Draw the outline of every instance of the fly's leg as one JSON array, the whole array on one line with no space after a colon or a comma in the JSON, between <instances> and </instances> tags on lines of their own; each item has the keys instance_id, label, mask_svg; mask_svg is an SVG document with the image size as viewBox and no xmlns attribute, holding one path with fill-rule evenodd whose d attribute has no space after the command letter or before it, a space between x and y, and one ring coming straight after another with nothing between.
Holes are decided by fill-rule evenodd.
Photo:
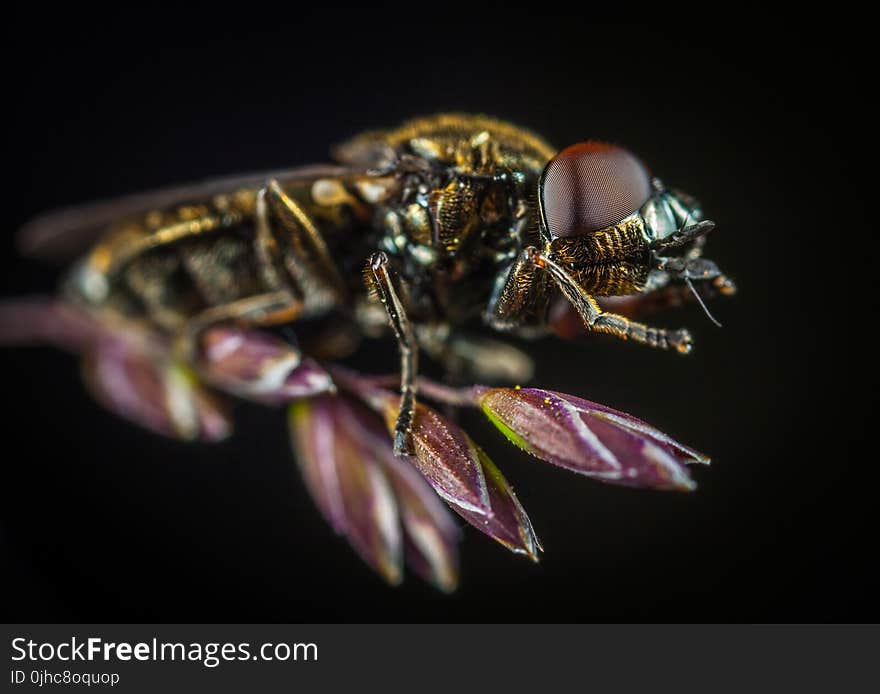
<instances>
[{"instance_id":1,"label":"fly's leg","mask_svg":"<svg viewBox=\"0 0 880 694\"><path fill-rule=\"evenodd\" d=\"M687 283L694 281L709 282L712 289L723 295L733 295L736 291L736 286L730 279L723 274L714 262L708 259L699 257L690 257L686 255L682 257L666 257L654 256L654 268L666 277L665 285L671 279L680 279Z\"/></svg>"},{"instance_id":2,"label":"fly's leg","mask_svg":"<svg viewBox=\"0 0 880 694\"><path fill-rule=\"evenodd\" d=\"M604 312L593 297L585 291L565 269L542 254L535 247L527 247L522 252L517 262L523 268L541 269L550 277L565 297L577 310L584 325L589 331L610 334L622 339L630 339L639 343L662 349L673 349L682 354L690 353L693 344L690 333L685 329L671 330L657 328L633 321L621 315ZM508 283L515 278L512 272Z\"/></svg>"},{"instance_id":3,"label":"fly's leg","mask_svg":"<svg viewBox=\"0 0 880 694\"><path fill-rule=\"evenodd\" d=\"M264 327L293 322L305 312L319 310L341 299L342 283L323 238L311 216L274 179L257 192L255 203L255 226L254 249L260 262L263 283L270 291L208 308L188 321L178 340L178 350L191 360L196 357L200 348L200 338L210 327L229 322L242 326Z\"/></svg>"},{"instance_id":4,"label":"fly's leg","mask_svg":"<svg viewBox=\"0 0 880 694\"><path fill-rule=\"evenodd\" d=\"M629 316L649 314L684 305L695 300L702 305L708 314L704 300L718 296L729 296L737 293L735 283L721 272L715 263L700 256L705 236L696 238L693 246L681 257L654 256L651 271L644 289L641 293L623 296L601 297L598 301L603 309L614 310ZM571 331L570 318L560 311L556 317L564 334ZM680 280L685 284L671 284L675 279ZM700 280L700 284L693 283Z\"/></svg>"},{"instance_id":5,"label":"fly's leg","mask_svg":"<svg viewBox=\"0 0 880 694\"><path fill-rule=\"evenodd\" d=\"M298 301L290 292L282 290L249 297L206 309L192 318L176 336L175 351L179 357L191 363L197 363L202 347L202 337L210 328L226 323L234 324L240 327L267 327L292 322L296 319L302 308L302 302Z\"/></svg>"},{"instance_id":6,"label":"fly's leg","mask_svg":"<svg viewBox=\"0 0 880 694\"><path fill-rule=\"evenodd\" d=\"M254 248L259 258L263 284L271 291L227 302L205 309L190 319L178 333L174 345L177 356L191 364L205 366L210 377L212 353L225 350L228 341L222 333L210 332L212 328L231 324L241 327L266 327L293 322L302 312L304 305L303 294L298 284L283 272L281 255L276 242L266 200L267 192L266 188L259 191L256 199ZM221 386L237 395L246 395L258 392L262 375L252 373L246 381L223 382ZM293 340L288 338L290 359L297 364L301 355Z\"/></svg>"},{"instance_id":7,"label":"fly's leg","mask_svg":"<svg viewBox=\"0 0 880 694\"><path fill-rule=\"evenodd\" d=\"M551 260L539 254L536 248L527 248L524 252L533 258L534 262L548 273L560 289L565 297L577 310L586 327L591 331L610 334L622 339L630 339L649 346L664 349L672 348L682 354L687 354L692 350L693 342L690 334L686 329L670 330L656 328L636 322L618 314L603 312L594 298L582 289L566 270Z\"/></svg>"},{"instance_id":8,"label":"fly's leg","mask_svg":"<svg viewBox=\"0 0 880 694\"><path fill-rule=\"evenodd\" d=\"M686 285L664 283L664 284L643 293L620 296L600 297L596 299L603 310L615 312L631 317L649 315L681 307L696 300L693 293ZM719 293L710 285L698 289L702 299L713 298ZM558 317L567 320L560 310ZM576 317L576 322L580 325L580 318ZM571 313L576 313L571 306Z\"/></svg>"},{"instance_id":9,"label":"fly's leg","mask_svg":"<svg viewBox=\"0 0 880 694\"><path fill-rule=\"evenodd\" d=\"M260 262L263 284L271 289L271 291L210 307L192 317L178 334L175 346L178 354L191 362L197 361L201 347L201 337L211 327L228 322L255 327L278 325L293 321L301 314L304 304L303 292L296 280L285 273L283 269L284 258L270 214L267 185L257 193L255 204L255 229L254 248Z\"/></svg>"},{"instance_id":10,"label":"fly's leg","mask_svg":"<svg viewBox=\"0 0 880 694\"><path fill-rule=\"evenodd\" d=\"M210 326L229 321L256 327L277 325L294 321L304 313L319 310L340 301L344 293L344 285L322 235L311 214L276 180L271 180L266 186L258 191L255 200L255 226L254 249L260 261L263 282L271 291L209 308L191 320L187 329L190 345L194 344L198 335Z\"/></svg>"},{"instance_id":11,"label":"fly's leg","mask_svg":"<svg viewBox=\"0 0 880 694\"><path fill-rule=\"evenodd\" d=\"M389 322L398 342L401 361L401 400L394 430L393 443L395 455L414 455L414 450L411 433L416 401L416 381L418 354L418 347L414 333L395 285L397 278L386 254L380 251L370 255L367 266L371 280L385 309Z\"/></svg>"},{"instance_id":12,"label":"fly's leg","mask_svg":"<svg viewBox=\"0 0 880 694\"><path fill-rule=\"evenodd\" d=\"M310 212L299 198L308 198L304 190L284 190L279 182L272 180L258 195L258 214L260 205L264 206L262 213L264 221L271 219L272 225L265 221L261 223L265 228L261 236L258 229L258 242L271 247L292 281L300 290L304 299L304 308L307 313L315 313L334 305L342 304L346 294L345 286L323 236ZM271 236L271 242L265 240Z\"/></svg>"},{"instance_id":13,"label":"fly's leg","mask_svg":"<svg viewBox=\"0 0 880 694\"><path fill-rule=\"evenodd\" d=\"M655 271L649 283L648 292L663 287L674 277L688 282L694 280L711 280L713 288L722 294L729 295L735 293L736 288L733 282L720 272L716 264L710 260L701 258L707 235L714 228L715 224L707 219L698 223L685 227L665 238L654 241L650 246L653 252L653 267ZM691 245L681 257L669 256L660 256L662 252Z\"/></svg>"},{"instance_id":14,"label":"fly's leg","mask_svg":"<svg viewBox=\"0 0 880 694\"><path fill-rule=\"evenodd\" d=\"M493 292L483 316L484 322L495 329L501 331L515 330L528 334L530 328L537 326L543 321L543 313L551 297L552 284L547 281L546 274L540 271L530 253L522 252L507 270L498 274Z\"/></svg>"},{"instance_id":15,"label":"fly's leg","mask_svg":"<svg viewBox=\"0 0 880 694\"><path fill-rule=\"evenodd\" d=\"M187 363L200 372L211 367L210 349L230 332L210 330L215 327L255 328L289 323L311 310L316 312L341 303L344 287L327 248L322 231L341 234L349 227L356 198L320 201L313 193L314 180L268 182L264 188L221 195L178 207L144 213L143 217L122 223L83 263L84 271L71 278L71 293L92 306L105 307L111 282L124 282L136 310L144 311L170 338L166 359ZM260 388L264 375L254 374L252 383L244 382L251 377L245 374L236 389ZM298 363L300 350L292 343L281 366ZM270 378L279 375L281 367L274 363Z\"/></svg>"},{"instance_id":16,"label":"fly's leg","mask_svg":"<svg viewBox=\"0 0 880 694\"><path fill-rule=\"evenodd\" d=\"M322 215L339 229L348 222L343 207L352 204L353 198L334 202L322 208L311 194L312 181L289 183L285 188L275 179L257 192L254 201L254 228L253 249L259 261L262 285L269 291L212 306L188 320L179 337L178 349L189 358L197 357L200 347L200 337L211 327L227 322L246 327L267 327L291 322L304 315L316 314L333 306L344 305L345 288L316 219Z\"/></svg>"}]
</instances>

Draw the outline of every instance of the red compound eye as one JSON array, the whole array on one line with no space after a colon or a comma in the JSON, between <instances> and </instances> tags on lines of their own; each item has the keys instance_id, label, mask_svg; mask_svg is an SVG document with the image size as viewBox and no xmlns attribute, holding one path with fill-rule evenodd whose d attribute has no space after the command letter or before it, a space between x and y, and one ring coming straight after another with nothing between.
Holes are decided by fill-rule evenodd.
<instances>
[{"instance_id":1,"label":"red compound eye","mask_svg":"<svg viewBox=\"0 0 880 694\"><path fill-rule=\"evenodd\" d=\"M584 142L566 148L554 157L545 170L541 192L546 222L553 237L568 237L597 230L616 223L638 210L648 199L651 193L650 176L643 164L631 153L617 146L599 142Z\"/></svg>"}]
</instances>

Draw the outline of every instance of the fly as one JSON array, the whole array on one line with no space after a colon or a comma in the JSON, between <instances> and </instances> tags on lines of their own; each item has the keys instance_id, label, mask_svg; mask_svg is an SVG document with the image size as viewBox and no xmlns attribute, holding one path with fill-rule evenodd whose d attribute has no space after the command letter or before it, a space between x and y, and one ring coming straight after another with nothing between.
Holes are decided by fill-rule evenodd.
<instances>
[{"instance_id":1,"label":"fly","mask_svg":"<svg viewBox=\"0 0 880 694\"><path fill-rule=\"evenodd\" d=\"M612 427L649 441L675 464L703 459L637 419L570 396L531 389L452 389L419 377L419 356L425 354L458 380L525 382L533 372L530 357L502 341L483 336L485 329L522 336L572 333L572 327L686 355L694 344L688 330L654 327L632 317L651 308L736 291L733 283L702 253L713 224L690 195L666 187L635 155L616 145L591 140L557 151L535 133L487 116L443 114L412 120L394 129L363 133L333 149L338 165L310 167L216 180L52 213L32 220L22 232L21 247L30 254L45 257L79 256L63 282L61 301L43 304L46 319L13 326L14 308L4 307L4 342L49 336L85 353L92 390L115 411L163 433L191 438L226 435L221 394L277 403L313 398L313 405L295 405L292 416L296 448L304 458L333 455L311 438L318 427L335 431L332 440L369 437L339 420L358 420L346 398L352 395L387 420L392 454L382 474L408 458L443 499L479 528L471 514L487 513L501 523L491 504L505 502L515 519L507 529L480 528L512 548L533 554L538 541L505 480L463 432L421 403L422 398L481 407L511 440L540 458L608 481L664 488L686 488L682 471L640 472L640 452L613 449ZM370 379L331 365L356 349L359 341L389 332L396 338L401 364L395 381ZM545 406L557 411L556 452L532 428ZM319 474L309 485L328 517L337 518L327 500ZM560 420L595 417L590 445L573 419L570 432ZM476 476L468 483L455 460ZM520 539L501 538L515 526Z\"/></svg>"}]
</instances>

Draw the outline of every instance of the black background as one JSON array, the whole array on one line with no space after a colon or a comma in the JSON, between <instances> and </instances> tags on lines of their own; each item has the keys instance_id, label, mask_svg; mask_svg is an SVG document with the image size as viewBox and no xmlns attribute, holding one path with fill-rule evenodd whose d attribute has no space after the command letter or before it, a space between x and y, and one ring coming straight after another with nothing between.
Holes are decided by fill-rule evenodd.
<instances>
[{"instance_id":1,"label":"black background","mask_svg":"<svg viewBox=\"0 0 880 694\"><path fill-rule=\"evenodd\" d=\"M712 304L725 327L717 330L693 307L655 318L655 323L690 326L698 347L689 359L604 339L578 344L546 341L534 345L539 383L615 406L650 421L716 458L713 468L695 471L701 488L691 496L610 488L534 461L513 450L476 414L462 420L514 483L547 549L539 566L517 558L474 531L465 532L461 589L443 597L410 576L401 588L388 589L323 522L297 478L281 411L240 406L237 435L220 446L185 445L156 438L106 413L82 391L74 358L46 349L3 351L2 543L9 585L4 607L9 619L91 621L877 621L876 526L871 484L878 455L866 446L875 385L870 311L864 306L874 280L872 160L868 124L867 38L853 27L769 28L723 23L595 26L583 18L513 8L349 11L341 9L281 16L258 4L201 15L19 15L6 26L5 110L12 116L5 166L16 175L4 192L2 296L51 290L58 270L16 257L12 232L30 216L46 208L215 175L325 161L328 146L357 131L440 110L485 111L528 126L561 146L592 137L619 141L640 154L663 179L697 195L716 224L707 253L738 282L740 295ZM395 367L391 342L367 348L360 364L378 372Z\"/></svg>"}]
</instances>

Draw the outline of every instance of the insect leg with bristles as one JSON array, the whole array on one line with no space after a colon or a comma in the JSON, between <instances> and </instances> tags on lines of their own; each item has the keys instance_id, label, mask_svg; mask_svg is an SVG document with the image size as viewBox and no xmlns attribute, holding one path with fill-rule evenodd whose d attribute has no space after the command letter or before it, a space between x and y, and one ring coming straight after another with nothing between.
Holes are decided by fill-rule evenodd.
<instances>
[{"instance_id":1,"label":"insect leg with bristles","mask_svg":"<svg viewBox=\"0 0 880 694\"><path fill-rule=\"evenodd\" d=\"M315 314L331 306L343 304L346 296L346 288L310 206L306 202L311 196L304 191L301 184L284 187L277 181L272 180L258 198L263 201L274 232L274 241L285 271L302 292L305 304L304 308L305 314Z\"/></svg>"},{"instance_id":2,"label":"insect leg with bristles","mask_svg":"<svg viewBox=\"0 0 880 694\"><path fill-rule=\"evenodd\" d=\"M396 273L390 265L388 256L383 252L379 251L370 256L367 267L369 271L368 277L376 291L385 309L392 329L397 339L401 361L401 400L394 429L394 451L396 455L413 455L414 451L411 433L412 424L415 412L416 382L418 355L418 347L412 326L407 318L406 311L396 287Z\"/></svg>"},{"instance_id":3,"label":"insect leg with bristles","mask_svg":"<svg viewBox=\"0 0 880 694\"><path fill-rule=\"evenodd\" d=\"M657 328L633 321L621 315L606 312L601 309L594 297L585 291L566 269L541 253L535 247L527 247L522 252L520 261L541 269L549 275L565 297L577 310L586 328L591 331L610 334L622 339L629 339L650 346L663 349L673 349L682 354L687 354L691 351L693 343L690 333L686 329L670 330Z\"/></svg>"}]
</instances>

